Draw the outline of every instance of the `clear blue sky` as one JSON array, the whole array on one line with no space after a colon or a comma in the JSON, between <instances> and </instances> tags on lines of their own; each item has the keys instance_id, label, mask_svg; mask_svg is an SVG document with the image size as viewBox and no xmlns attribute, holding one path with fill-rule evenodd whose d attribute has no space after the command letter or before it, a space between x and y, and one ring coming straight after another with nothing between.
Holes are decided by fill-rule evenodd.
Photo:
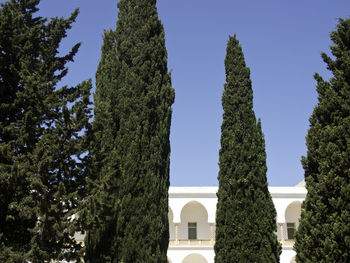
<instances>
[{"instance_id":1,"label":"clear blue sky","mask_svg":"<svg viewBox=\"0 0 350 263\"><path fill-rule=\"evenodd\" d=\"M309 124L308 120L313 109L317 102L317 96L313 75L316 71L326 78L330 76L320 56L321 51L329 52L329 32L335 28L338 17L347 18L350 14L350 0L295 0L291 1L271 0L262 1L256 0L175 0L157 0L158 12L165 29L168 54L168 67L172 72L172 82L176 92L171 131L171 186L208 186L217 185L218 161L222 115L221 97L225 80L224 61L228 36L236 33L244 52L247 64L250 68L254 95L254 108L256 116L261 119L266 142L268 173L268 181L271 186L287 186L294 185L303 179L304 172L300 163L301 156L306 154L305 137ZM68 16L76 7L80 7L80 15L70 31L61 48L66 51L74 42L82 41L82 46L74 62L70 65L70 71L64 82L74 85L85 79L94 77L100 55L103 29L115 29L117 17L116 0L62 0L58 1L42 0L40 6L41 16Z\"/></svg>"}]
</instances>

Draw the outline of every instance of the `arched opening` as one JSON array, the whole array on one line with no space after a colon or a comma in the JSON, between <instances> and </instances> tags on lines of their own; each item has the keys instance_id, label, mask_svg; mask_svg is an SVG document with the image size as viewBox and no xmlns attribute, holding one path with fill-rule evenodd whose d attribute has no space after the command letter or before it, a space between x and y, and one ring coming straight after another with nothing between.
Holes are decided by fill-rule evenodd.
<instances>
[{"instance_id":1,"label":"arched opening","mask_svg":"<svg viewBox=\"0 0 350 263\"><path fill-rule=\"evenodd\" d=\"M196 201L191 201L184 206L181 211L181 222L179 225L179 240L210 240L210 226L208 222L208 214L206 208L200 203Z\"/></svg>"},{"instance_id":2,"label":"arched opening","mask_svg":"<svg viewBox=\"0 0 350 263\"><path fill-rule=\"evenodd\" d=\"M301 202L296 201L288 205L285 212L286 232L286 236L284 237L290 240L294 239L295 232L299 225L299 220L301 213Z\"/></svg>"},{"instance_id":3,"label":"arched opening","mask_svg":"<svg viewBox=\"0 0 350 263\"><path fill-rule=\"evenodd\" d=\"M175 229L173 221L173 212L171 208L170 207L169 205L168 209L169 231L169 238L170 240L174 240L175 238Z\"/></svg>"},{"instance_id":4,"label":"arched opening","mask_svg":"<svg viewBox=\"0 0 350 263\"><path fill-rule=\"evenodd\" d=\"M198 254L191 254L187 256L186 256L184 260L183 259L182 263L208 263L207 261L202 255Z\"/></svg>"}]
</instances>

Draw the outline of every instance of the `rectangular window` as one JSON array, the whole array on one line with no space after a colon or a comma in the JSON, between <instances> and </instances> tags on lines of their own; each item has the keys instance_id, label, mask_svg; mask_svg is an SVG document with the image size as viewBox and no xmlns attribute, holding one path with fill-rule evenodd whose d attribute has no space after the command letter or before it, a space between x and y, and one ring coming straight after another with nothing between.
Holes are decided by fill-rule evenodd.
<instances>
[{"instance_id":1,"label":"rectangular window","mask_svg":"<svg viewBox=\"0 0 350 263\"><path fill-rule=\"evenodd\" d=\"M189 222L188 225L188 239L191 240L197 239L197 223L195 222Z\"/></svg>"},{"instance_id":2,"label":"rectangular window","mask_svg":"<svg viewBox=\"0 0 350 263\"><path fill-rule=\"evenodd\" d=\"M288 240L290 240L294 239L295 231L296 230L295 227L295 223L287 223L287 228Z\"/></svg>"}]
</instances>

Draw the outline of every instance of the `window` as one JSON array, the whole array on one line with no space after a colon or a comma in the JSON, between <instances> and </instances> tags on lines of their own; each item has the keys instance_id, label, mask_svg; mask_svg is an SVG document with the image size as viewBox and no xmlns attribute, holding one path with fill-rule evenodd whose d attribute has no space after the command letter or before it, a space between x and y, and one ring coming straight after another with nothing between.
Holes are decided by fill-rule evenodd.
<instances>
[{"instance_id":1,"label":"window","mask_svg":"<svg viewBox=\"0 0 350 263\"><path fill-rule=\"evenodd\" d=\"M287 228L288 240L290 240L294 239L295 231L295 223L287 223Z\"/></svg>"},{"instance_id":2,"label":"window","mask_svg":"<svg viewBox=\"0 0 350 263\"><path fill-rule=\"evenodd\" d=\"M197 239L197 223L195 222L189 222L188 225L188 239L190 240Z\"/></svg>"}]
</instances>

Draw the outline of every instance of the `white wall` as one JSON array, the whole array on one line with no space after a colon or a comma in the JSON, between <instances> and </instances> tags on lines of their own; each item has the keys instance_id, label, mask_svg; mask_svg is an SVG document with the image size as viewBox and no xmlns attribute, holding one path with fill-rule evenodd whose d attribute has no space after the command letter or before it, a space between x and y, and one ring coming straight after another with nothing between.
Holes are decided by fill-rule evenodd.
<instances>
[{"instance_id":1,"label":"white wall","mask_svg":"<svg viewBox=\"0 0 350 263\"><path fill-rule=\"evenodd\" d=\"M181 250L175 249L171 249L171 247L168 251L168 256L169 262L174 263L188 263L186 262L195 263L214 263L214 258L215 254L213 249L203 249L199 248L195 249L179 249ZM199 261L187 261L191 259L193 260L197 259ZM201 257L197 256L200 255Z\"/></svg>"},{"instance_id":2,"label":"white wall","mask_svg":"<svg viewBox=\"0 0 350 263\"><path fill-rule=\"evenodd\" d=\"M294 255L295 257L296 253L292 248L287 248L289 249L283 249L283 250L280 256L280 263L292 263L293 261Z\"/></svg>"},{"instance_id":3,"label":"white wall","mask_svg":"<svg viewBox=\"0 0 350 263\"><path fill-rule=\"evenodd\" d=\"M201 254L197 254L193 253L187 256L183 259L182 263L207 263L207 261Z\"/></svg>"},{"instance_id":4,"label":"white wall","mask_svg":"<svg viewBox=\"0 0 350 263\"><path fill-rule=\"evenodd\" d=\"M287 209L288 206L294 202L297 202L302 203L304 200L306 196L307 190L303 187L269 187L269 190L271 194L272 198L274 204L276 209L277 215L276 221L280 223L285 223L285 213Z\"/></svg>"}]
</instances>

